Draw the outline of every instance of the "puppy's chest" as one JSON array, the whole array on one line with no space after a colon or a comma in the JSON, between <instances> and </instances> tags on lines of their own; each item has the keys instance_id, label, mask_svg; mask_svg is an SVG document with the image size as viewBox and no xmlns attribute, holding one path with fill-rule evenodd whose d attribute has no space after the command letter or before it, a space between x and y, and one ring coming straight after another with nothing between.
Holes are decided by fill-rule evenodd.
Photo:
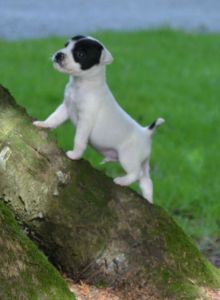
<instances>
[{"instance_id":1,"label":"puppy's chest","mask_svg":"<svg viewBox=\"0 0 220 300\"><path fill-rule=\"evenodd\" d=\"M65 93L65 99L64 101L68 111L70 119L76 124L80 116L86 112L86 107L87 97L86 93L85 93L79 89L71 88L72 89L68 89Z\"/></svg>"}]
</instances>

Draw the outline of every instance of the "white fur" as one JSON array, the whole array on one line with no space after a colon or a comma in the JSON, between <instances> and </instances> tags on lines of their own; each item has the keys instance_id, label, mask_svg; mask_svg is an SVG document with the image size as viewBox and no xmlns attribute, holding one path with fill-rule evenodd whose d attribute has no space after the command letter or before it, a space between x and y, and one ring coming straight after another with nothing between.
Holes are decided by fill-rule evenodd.
<instances>
[{"instance_id":1,"label":"white fur","mask_svg":"<svg viewBox=\"0 0 220 300\"><path fill-rule=\"evenodd\" d=\"M45 128L54 128L60 125L69 118L76 128L76 132L74 140L74 149L66 153L69 158L75 160L82 157L88 143L89 143L100 153L104 156L103 162L110 161L119 161L126 172L124 176L115 178L114 182L122 186L126 186L136 181L139 181L143 196L149 201L153 202L153 192L152 183L149 173L149 160L151 145L151 137L154 130L149 130L148 127L142 127L125 112L119 105L114 98L107 85L105 75L105 65L111 63L112 57L108 50L104 48L99 65L94 66L88 70L82 71L78 63L73 60L71 50L74 46L74 41L71 41L67 48L59 50L66 54L66 58L62 65L54 64L55 68L64 73L70 74L70 79L65 89L64 98L63 103L44 121L35 121L33 124L38 127ZM155 128L161 124L164 120L158 118Z\"/></svg>"}]
</instances>

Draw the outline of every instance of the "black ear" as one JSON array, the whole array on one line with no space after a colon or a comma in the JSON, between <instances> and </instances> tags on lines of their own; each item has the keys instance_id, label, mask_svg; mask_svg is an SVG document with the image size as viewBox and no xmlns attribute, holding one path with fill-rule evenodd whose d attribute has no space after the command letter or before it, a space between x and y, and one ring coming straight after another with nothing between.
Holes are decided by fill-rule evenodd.
<instances>
[{"instance_id":1,"label":"black ear","mask_svg":"<svg viewBox=\"0 0 220 300\"><path fill-rule=\"evenodd\" d=\"M73 41L77 41L81 39L86 38L86 36L81 35L77 35L71 38Z\"/></svg>"}]
</instances>

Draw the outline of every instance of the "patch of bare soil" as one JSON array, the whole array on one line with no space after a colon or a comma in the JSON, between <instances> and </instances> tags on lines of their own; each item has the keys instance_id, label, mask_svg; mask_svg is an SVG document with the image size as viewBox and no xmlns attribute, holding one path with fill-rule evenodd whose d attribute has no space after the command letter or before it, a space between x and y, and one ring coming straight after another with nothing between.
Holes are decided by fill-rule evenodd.
<instances>
[{"instance_id":1,"label":"patch of bare soil","mask_svg":"<svg viewBox=\"0 0 220 300\"><path fill-rule=\"evenodd\" d=\"M80 283L75 283L72 280L65 277L66 282L67 281L70 291L74 293L77 299L78 300L119 300L123 298L119 298L113 290L109 288L98 288L94 286L89 285L81 281Z\"/></svg>"},{"instance_id":2,"label":"patch of bare soil","mask_svg":"<svg viewBox=\"0 0 220 300\"><path fill-rule=\"evenodd\" d=\"M95 286L91 286L81 282L78 284L74 283L70 280L67 280L70 289L75 295L77 299L78 300L132 300L136 299L141 300L157 300L158 298L152 295L137 295L127 294L126 296L121 293L108 288L104 289L105 288L96 288ZM215 291L203 288L201 291L202 296L196 300L205 300L203 299L212 300L220 300L220 289L219 291ZM167 298L163 300L170 300Z\"/></svg>"},{"instance_id":3,"label":"patch of bare soil","mask_svg":"<svg viewBox=\"0 0 220 300\"><path fill-rule=\"evenodd\" d=\"M203 295L208 299L206 300L220 300L220 290L213 291L213 290L206 289L202 289L201 291ZM203 298L197 299L200 300L204 300L204 296Z\"/></svg>"},{"instance_id":4,"label":"patch of bare soil","mask_svg":"<svg viewBox=\"0 0 220 300\"><path fill-rule=\"evenodd\" d=\"M77 284L72 281L68 279L66 279L68 283L70 289L75 295L77 299L78 300L132 300L136 299L141 300L157 300L158 298L152 295L137 295L135 291L136 295L128 294L126 296L121 293L108 288L104 289L105 288L97 288L93 286L88 285L83 282L81 282ZM203 299L212 300L220 300L220 289L219 291L215 291L203 288L202 287L201 292L202 296L196 300L205 300ZM167 298L163 300L170 300Z\"/></svg>"},{"instance_id":5,"label":"patch of bare soil","mask_svg":"<svg viewBox=\"0 0 220 300\"><path fill-rule=\"evenodd\" d=\"M65 275L63 275L69 287L70 291L75 294L77 300L157 300L162 299L158 296L152 291L147 290L138 291L138 289L134 290L129 293L125 293L121 291L117 291L110 288L98 288L94 286L89 285L82 281L80 283L76 283L71 279L70 279ZM195 300L203 300L205 299L210 300L220 300L220 290L212 290L205 288L201 288L201 297ZM162 300L170 300L166 298Z\"/></svg>"},{"instance_id":6,"label":"patch of bare soil","mask_svg":"<svg viewBox=\"0 0 220 300\"><path fill-rule=\"evenodd\" d=\"M78 300L161 300L161 298L153 288L151 290L148 288L140 288L142 289L134 288L130 291L124 290L116 290L109 288L98 288L94 286L86 284L85 282L81 281L79 282L81 283L76 283L71 279L70 279L65 275L63 275L69 287L70 291L74 293L77 299ZM170 300L168 299L162 299L165 300Z\"/></svg>"}]
</instances>

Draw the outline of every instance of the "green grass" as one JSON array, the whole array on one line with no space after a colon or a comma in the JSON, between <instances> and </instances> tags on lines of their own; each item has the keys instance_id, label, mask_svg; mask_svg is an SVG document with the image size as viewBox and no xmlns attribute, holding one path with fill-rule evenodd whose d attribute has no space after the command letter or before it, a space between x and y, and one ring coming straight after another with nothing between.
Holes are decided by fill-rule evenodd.
<instances>
[{"instance_id":1,"label":"green grass","mask_svg":"<svg viewBox=\"0 0 220 300\"><path fill-rule=\"evenodd\" d=\"M122 33L103 32L94 35L101 39L112 53L115 59L112 65L108 67L108 82L116 98L125 110L144 126L158 117L166 118L166 123L158 131L154 138L151 162L151 172L154 183L155 197L155 202L168 210L185 230L189 234L195 238L203 237L208 235L214 237L218 235L219 229L220 203L219 199L220 191L220 159L219 155L220 145L220 112L219 108L220 94L220 34L190 34L165 30L144 32ZM31 115L39 119L43 119L55 109L62 99L64 86L67 80L66 76L53 70L49 57L64 44L66 37L28 41L8 42L4 41L0 42L1 55L0 60L0 83L4 85L9 89L20 104L24 106ZM72 148L73 136L73 130L71 124L65 124L54 132L62 148L66 150ZM100 157L93 150L89 149L84 156L95 166L104 170L108 175L113 176L123 171L115 164L111 163L104 166L99 165Z\"/></svg>"}]
</instances>

